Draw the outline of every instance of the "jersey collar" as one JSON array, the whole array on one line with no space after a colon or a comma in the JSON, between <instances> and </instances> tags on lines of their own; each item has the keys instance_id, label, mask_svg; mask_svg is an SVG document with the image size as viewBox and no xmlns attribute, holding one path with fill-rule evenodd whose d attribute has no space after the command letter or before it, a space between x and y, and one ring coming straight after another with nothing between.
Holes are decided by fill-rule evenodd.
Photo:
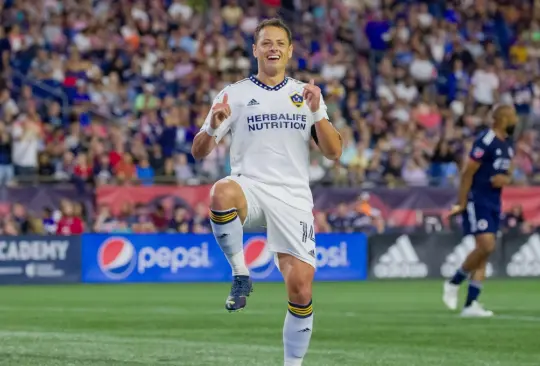
<instances>
[{"instance_id":1,"label":"jersey collar","mask_svg":"<svg viewBox=\"0 0 540 366\"><path fill-rule=\"evenodd\" d=\"M284 77L286 78L280 83L274 86L269 86L263 83L253 75L252 74L249 78L253 83L262 88L268 91L277 91L284 87L287 83L288 81L288 77Z\"/></svg>"}]
</instances>

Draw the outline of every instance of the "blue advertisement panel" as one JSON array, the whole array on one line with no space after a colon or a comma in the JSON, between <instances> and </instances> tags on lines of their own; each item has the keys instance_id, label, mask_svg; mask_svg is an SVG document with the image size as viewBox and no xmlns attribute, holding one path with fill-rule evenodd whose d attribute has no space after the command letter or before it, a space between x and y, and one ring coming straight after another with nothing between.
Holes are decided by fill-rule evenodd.
<instances>
[{"instance_id":1,"label":"blue advertisement panel","mask_svg":"<svg viewBox=\"0 0 540 366\"><path fill-rule=\"evenodd\" d=\"M83 236L82 249L82 282L89 282L227 282L231 280L231 270L227 261L212 235L190 234L161 234L127 235L89 234ZM317 265L316 280L332 281L365 280L367 276L367 243L364 234L321 234L316 236L317 248ZM255 281L281 281L282 277L277 268L272 254L268 250L265 235L246 234L244 239L246 262Z\"/></svg>"},{"instance_id":2,"label":"blue advertisement panel","mask_svg":"<svg viewBox=\"0 0 540 366\"><path fill-rule=\"evenodd\" d=\"M49 284L72 283L80 282L81 276L81 237L51 236L0 236L0 284Z\"/></svg>"}]
</instances>

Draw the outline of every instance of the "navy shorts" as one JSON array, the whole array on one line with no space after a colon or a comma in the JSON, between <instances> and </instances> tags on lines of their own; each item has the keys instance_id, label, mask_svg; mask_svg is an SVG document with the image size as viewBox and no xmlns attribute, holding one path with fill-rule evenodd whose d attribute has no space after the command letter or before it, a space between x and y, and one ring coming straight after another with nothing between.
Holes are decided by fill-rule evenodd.
<instances>
[{"instance_id":1,"label":"navy shorts","mask_svg":"<svg viewBox=\"0 0 540 366\"><path fill-rule=\"evenodd\" d=\"M497 233L499 229L501 217L500 211L480 205L478 205L473 202L468 202L466 209L463 213L463 225L464 235L477 235L485 233Z\"/></svg>"}]
</instances>

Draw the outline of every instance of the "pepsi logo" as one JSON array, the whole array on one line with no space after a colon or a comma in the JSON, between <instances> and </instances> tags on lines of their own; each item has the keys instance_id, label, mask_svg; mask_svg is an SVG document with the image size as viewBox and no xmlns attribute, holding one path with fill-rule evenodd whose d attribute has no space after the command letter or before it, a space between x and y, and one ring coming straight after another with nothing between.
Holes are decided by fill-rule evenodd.
<instances>
[{"instance_id":1,"label":"pepsi logo","mask_svg":"<svg viewBox=\"0 0 540 366\"><path fill-rule=\"evenodd\" d=\"M269 276L275 268L274 255L268 248L266 238L262 237L254 237L247 240L244 247L245 262L250 271L250 276L255 279L263 279Z\"/></svg>"},{"instance_id":2,"label":"pepsi logo","mask_svg":"<svg viewBox=\"0 0 540 366\"><path fill-rule=\"evenodd\" d=\"M98 251L98 265L102 272L109 278L117 280L124 279L131 274L135 267L136 263L135 249L132 243L126 239L121 237L112 237L102 243Z\"/></svg>"}]
</instances>

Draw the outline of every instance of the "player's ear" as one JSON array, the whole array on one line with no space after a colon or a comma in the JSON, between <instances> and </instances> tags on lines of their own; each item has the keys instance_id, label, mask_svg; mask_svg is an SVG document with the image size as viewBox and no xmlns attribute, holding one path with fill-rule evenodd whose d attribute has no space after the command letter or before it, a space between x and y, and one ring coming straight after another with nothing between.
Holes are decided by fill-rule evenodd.
<instances>
[{"instance_id":1,"label":"player's ear","mask_svg":"<svg viewBox=\"0 0 540 366\"><path fill-rule=\"evenodd\" d=\"M293 52L293 45L291 44L288 49L288 57L289 59L292 58Z\"/></svg>"},{"instance_id":2,"label":"player's ear","mask_svg":"<svg viewBox=\"0 0 540 366\"><path fill-rule=\"evenodd\" d=\"M253 44L252 47L253 56L256 58L257 58L257 48L256 44Z\"/></svg>"}]
</instances>

